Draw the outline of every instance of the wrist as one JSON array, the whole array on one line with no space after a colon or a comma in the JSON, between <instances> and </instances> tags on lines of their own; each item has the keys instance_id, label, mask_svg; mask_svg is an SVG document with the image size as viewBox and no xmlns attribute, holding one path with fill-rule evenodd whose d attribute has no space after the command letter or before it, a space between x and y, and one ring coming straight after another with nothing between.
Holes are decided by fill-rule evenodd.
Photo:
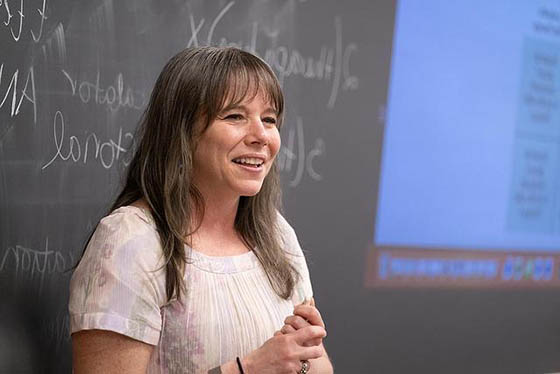
<instances>
[{"instance_id":1,"label":"wrist","mask_svg":"<svg viewBox=\"0 0 560 374\"><path fill-rule=\"evenodd\" d=\"M238 369L237 364L234 359L234 361L230 361L226 363L221 366L221 374L239 374L239 370Z\"/></svg>"},{"instance_id":2,"label":"wrist","mask_svg":"<svg viewBox=\"0 0 560 374\"><path fill-rule=\"evenodd\" d=\"M251 356L249 355L246 356L242 358L240 356L240 361L243 368L245 374L252 374L256 372L254 369L254 362Z\"/></svg>"}]
</instances>

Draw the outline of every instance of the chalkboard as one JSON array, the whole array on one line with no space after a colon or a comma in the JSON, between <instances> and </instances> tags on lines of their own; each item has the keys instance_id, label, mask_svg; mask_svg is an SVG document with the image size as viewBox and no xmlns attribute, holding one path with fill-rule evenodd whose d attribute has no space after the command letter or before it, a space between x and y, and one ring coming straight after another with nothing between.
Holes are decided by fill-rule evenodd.
<instances>
[{"instance_id":1,"label":"chalkboard","mask_svg":"<svg viewBox=\"0 0 560 374\"><path fill-rule=\"evenodd\" d=\"M362 271L359 260L348 269L346 253L362 258L373 229L372 224L380 143L389 66L394 5L392 1L372 2L366 0L347 2L309 0L269 1L209 1L101 0L79 1L49 0L0 0L0 292L0 371L60 373L71 372L71 351L67 308L70 268L79 260L87 235L105 213L119 188L134 145L136 127L158 73L170 57L187 46L214 45L234 45L258 54L273 67L285 91L287 106L282 148L277 160L283 183L286 216L295 227L310 264L316 296L327 321L335 318L337 299L331 297L350 287L361 287ZM327 345L335 363L344 353L344 342L333 336ZM342 373L354 365L339 359Z\"/></svg>"}]
</instances>

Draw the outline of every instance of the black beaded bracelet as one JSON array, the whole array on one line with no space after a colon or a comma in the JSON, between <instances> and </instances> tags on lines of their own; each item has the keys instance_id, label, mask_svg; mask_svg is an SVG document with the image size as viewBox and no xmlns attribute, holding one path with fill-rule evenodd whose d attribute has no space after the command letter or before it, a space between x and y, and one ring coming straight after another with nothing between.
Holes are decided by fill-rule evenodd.
<instances>
[{"instance_id":1,"label":"black beaded bracelet","mask_svg":"<svg viewBox=\"0 0 560 374\"><path fill-rule=\"evenodd\" d=\"M240 374L245 374L243 368L239 357L236 357L237 364L240 371Z\"/></svg>"}]
</instances>

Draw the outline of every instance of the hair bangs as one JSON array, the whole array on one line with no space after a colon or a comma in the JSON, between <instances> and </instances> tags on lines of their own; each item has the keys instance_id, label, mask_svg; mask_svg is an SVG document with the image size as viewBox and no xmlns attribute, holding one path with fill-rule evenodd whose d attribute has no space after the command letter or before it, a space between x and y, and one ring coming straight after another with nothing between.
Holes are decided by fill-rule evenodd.
<instances>
[{"instance_id":1,"label":"hair bangs","mask_svg":"<svg viewBox=\"0 0 560 374\"><path fill-rule=\"evenodd\" d=\"M262 95L264 100L275 110L278 117L277 127L281 126L284 109L284 99L282 91L277 79L270 67L260 58L243 51L233 49L225 52L224 63L218 66L207 92L207 126L220 112L229 107L236 106L248 100L252 100L258 95Z\"/></svg>"}]
</instances>

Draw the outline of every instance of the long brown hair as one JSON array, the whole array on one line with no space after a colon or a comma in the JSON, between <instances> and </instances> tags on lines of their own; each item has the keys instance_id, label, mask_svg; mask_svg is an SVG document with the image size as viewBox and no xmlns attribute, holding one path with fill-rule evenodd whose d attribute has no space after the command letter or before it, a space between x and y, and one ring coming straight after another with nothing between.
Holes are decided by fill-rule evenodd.
<instances>
[{"instance_id":1,"label":"long brown hair","mask_svg":"<svg viewBox=\"0 0 560 374\"><path fill-rule=\"evenodd\" d=\"M204 212L204 199L192 181L193 155L197 140L196 124L202 121L204 131L227 104L237 104L261 91L278 113L278 126L281 126L284 109L284 98L277 79L268 65L258 57L237 48L200 47L186 49L171 58L162 71L155 85L147 108L141 120L139 130L140 141L128 169L125 185L112 206L111 211L143 198L149 206L159 234L165 260L167 299L179 298L186 289L183 278L187 257L183 241L198 228L189 226L191 222L199 222ZM277 214L281 207L281 195L278 171L274 163L264 181L261 190L254 196L241 196L235 221L235 227L243 239L252 249L262 265L275 292L281 297L287 299L291 296L298 277L297 271L288 260L283 250L277 224Z\"/></svg>"}]
</instances>

